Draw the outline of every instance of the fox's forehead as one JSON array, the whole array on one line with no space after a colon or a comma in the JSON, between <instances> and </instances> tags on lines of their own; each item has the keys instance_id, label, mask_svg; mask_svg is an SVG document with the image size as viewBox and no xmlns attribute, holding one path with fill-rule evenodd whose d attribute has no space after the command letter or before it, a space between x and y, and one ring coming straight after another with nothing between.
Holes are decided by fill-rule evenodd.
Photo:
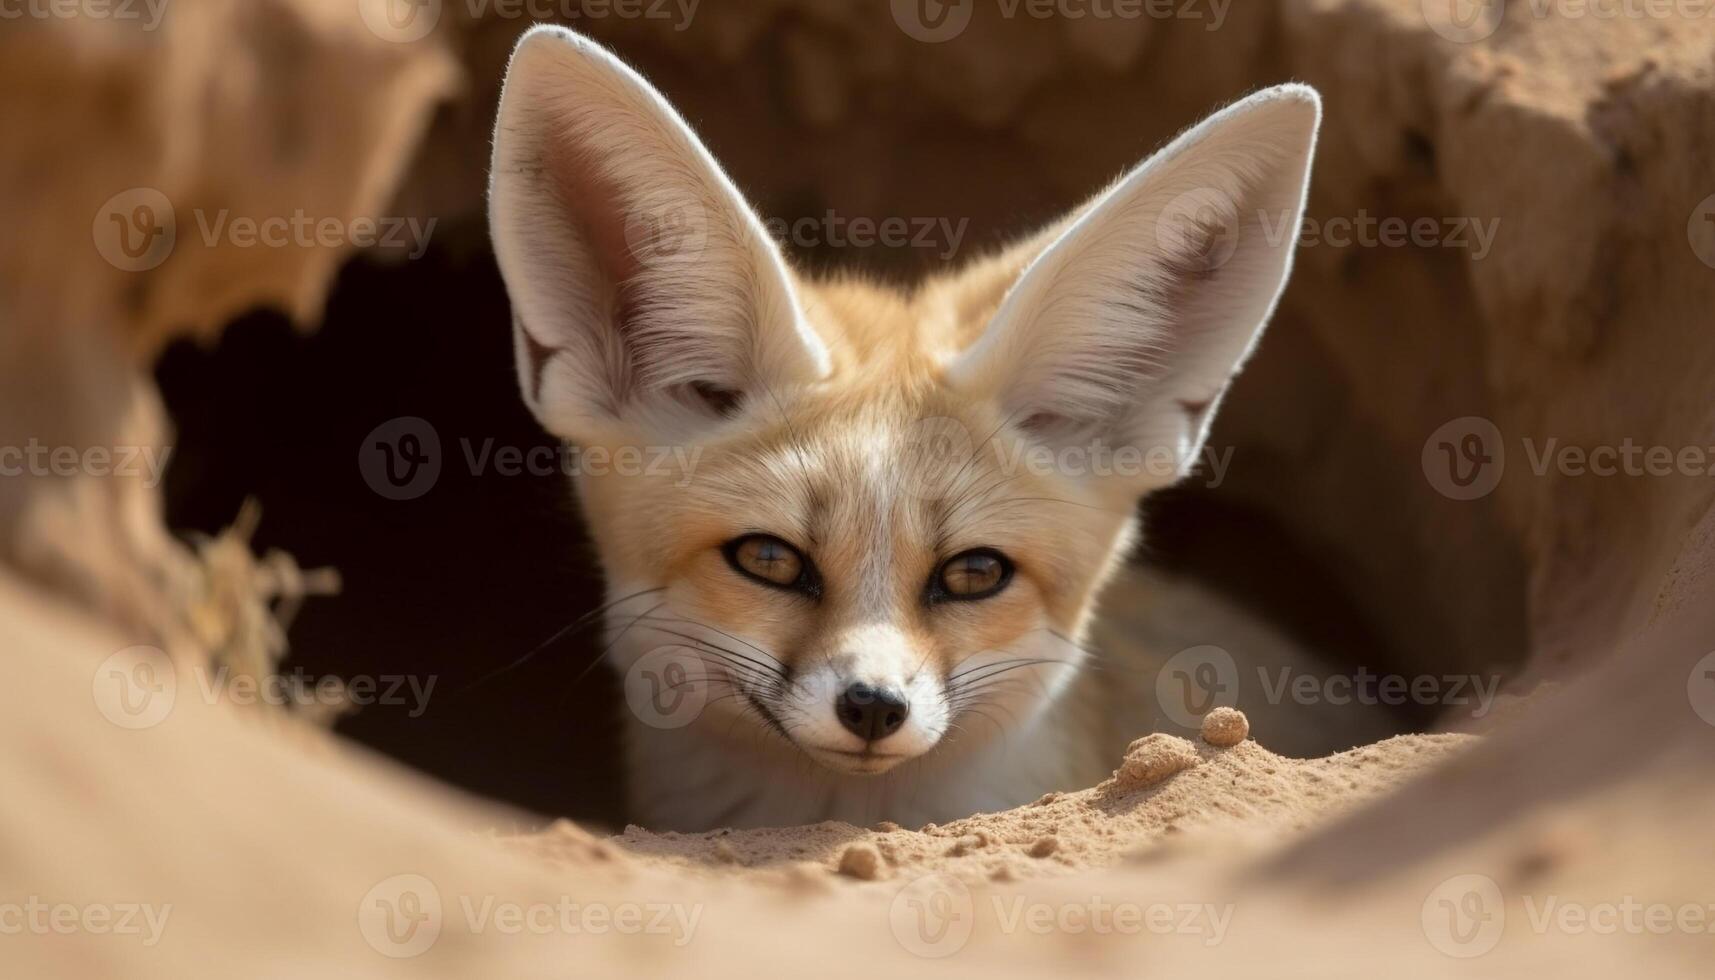
<instances>
[{"instance_id":1,"label":"fox's forehead","mask_svg":"<svg viewBox=\"0 0 1715 980\"><path fill-rule=\"evenodd\" d=\"M795 284L801 314L829 350L833 362L835 383L873 390L890 388L903 393L932 390L948 357L973 343L995 310L1004 288L981 277L967 275L963 280L931 279L908 291L857 279L814 280L799 278Z\"/></svg>"},{"instance_id":2,"label":"fox's forehead","mask_svg":"<svg viewBox=\"0 0 1715 980\"><path fill-rule=\"evenodd\" d=\"M972 450L965 421L937 416L919 418L895 404L885 411L876 406L820 416L813 414L783 420L769 436L728 447L711 460L711 488L732 515L759 525L755 529L786 536L823 555L858 560L860 551L874 556L897 544L908 549L937 550L944 542L959 538L961 526L955 502L981 481L996 479L993 459Z\"/></svg>"}]
</instances>

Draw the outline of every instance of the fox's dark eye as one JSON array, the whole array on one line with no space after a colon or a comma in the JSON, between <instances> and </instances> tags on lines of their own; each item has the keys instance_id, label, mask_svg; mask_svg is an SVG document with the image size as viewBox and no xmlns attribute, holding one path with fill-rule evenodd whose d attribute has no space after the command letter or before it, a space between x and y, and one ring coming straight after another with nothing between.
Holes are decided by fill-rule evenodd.
<instances>
[{"instance_id":1,"label":"fox's dark eye","mask_svg":"<svg viewBox=\"0 0 1715 980\"><path fill-rule=\"evenodd\" d=\"M808 562L795 548L778 538L768 535L754 534L735 539L724 546L723 551L729 563L740 573L769 585L808 592L814 591L814 573Z\"/></svg>"},{"instance_id":2,"label":"fox's dark eye","mask_svg":"<svg viewBox=\"0 0 1715 980\"><path fill-rule=\"evenodd\" d=\"M961 553L943 563L932 585L931 596L938 599L975 600L987 598L1001 592L1010 581L1013 571L1012 563L1003 555L991 549L981 548Z\"/></svg>"}]
</instances>

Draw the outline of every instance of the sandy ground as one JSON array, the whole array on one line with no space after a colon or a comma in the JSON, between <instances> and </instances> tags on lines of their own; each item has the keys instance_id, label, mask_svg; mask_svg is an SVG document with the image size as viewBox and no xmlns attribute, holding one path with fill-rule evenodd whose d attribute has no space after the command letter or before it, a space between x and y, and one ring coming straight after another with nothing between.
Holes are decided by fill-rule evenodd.
<instances>
[{"instance_id":1,"label":"sandy ground","mask_svg":"<svg viewBox=\"0 0 1715 980\"><path fill-rule=\"evenodd\" d=\"M1359 806L1455 753L1471 737L1455 735L1406 736L1318 760L1283 759L1251 741L1224 748L1158 733L1136 741L1110 779L1085 791L1051 794L1025 807L912 830L886 824L865 830L835 821L802 828L722 831L705 834L654 833L632 826L613 840L619 851L646 864L726 877L741 871L770 880L813 881L831 872L866 881L901 879L933 872L950 874L966 880L1002 882L1067 874L1127 862L1147 862L1190 849L1265 844ZM556 831L520 840L525 849L553 859ZM567 826L558 831L581 841L585 835Z\"/></svg>"}]
</instances>

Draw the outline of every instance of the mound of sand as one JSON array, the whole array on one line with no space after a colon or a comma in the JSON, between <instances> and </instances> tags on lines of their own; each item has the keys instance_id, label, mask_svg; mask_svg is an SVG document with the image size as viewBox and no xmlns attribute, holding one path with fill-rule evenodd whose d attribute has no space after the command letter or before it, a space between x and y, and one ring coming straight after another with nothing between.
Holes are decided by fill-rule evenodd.
<instances>
[{"instance_id":1,"label":"mound of sand","mask_svg":"<svg viewBox=\"0 0 1715 980\"><path fill-rule=\"evenodd\" d=\"M1471 738L1457 735L1399 737L1320 760L1294 760L1275 755L1251 741L1229 747L1199 746L1172 735L1156 734L1135 741L1110 779L1086 791L1050 794L1025 807L911 830L888 824L865 830L835 821L802 828L721 831L701 834L655 833L633 826L612 841L628 856L651 865L725 877L735 873L808 881L832 872L869 881L944 873L970 880L1008 881L1085 871L1127 861L1146 861L1209 841L1261 845L1362 805L1453 754ZM520 845L551 859L556 835L569 833L581 843L585 835L567 825L544 835L520 839ZM1244 716L1221 708L1242 725Z\"/></svg>"}]
</instances>

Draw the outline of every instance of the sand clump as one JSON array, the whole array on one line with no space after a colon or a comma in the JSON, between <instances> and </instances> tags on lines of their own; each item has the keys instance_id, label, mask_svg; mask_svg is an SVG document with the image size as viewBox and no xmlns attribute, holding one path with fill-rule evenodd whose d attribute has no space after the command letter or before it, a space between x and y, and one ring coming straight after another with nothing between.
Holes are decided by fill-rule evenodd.
<instances>
[{"instance_id":1,"label":"sand clump","mask_svg":"<svg viewBox=\"0 0 1715 980\"><path fill-rule=\"evenodd\" d=\"M1242 712L1230 707L1216 707L1203 717L1201 728L1201 737L1205 743L1218 747L1232 747L1242 742L1248 737L1250 728L1248 720Z\"/></svg>"},{"instance_id":2,"label":"sand clump","mask_svg":"<svg viewBox=\"0 0 1715 980\"><path fill-rule=\"evenodd\" d=\"M874 880L881 876L883 869L881 853L873 844L861 843L849 846L841 855L837 869L840 874L861 880Z\"/></svg>"},{"instance_id":3,"label":"sand clump","mask_svg":"<svg viewBox=\"0 0 1715 980\"><path fill-rule=\"evenodd\" d=\"M1116 790L1131 790L1151 786L1179 772L1197 766L1201 761L1194 747L1186 739L1158 733L1135 740L1128 748L1124 761L1107 785Z\"/></svg>"}]
</instances>

